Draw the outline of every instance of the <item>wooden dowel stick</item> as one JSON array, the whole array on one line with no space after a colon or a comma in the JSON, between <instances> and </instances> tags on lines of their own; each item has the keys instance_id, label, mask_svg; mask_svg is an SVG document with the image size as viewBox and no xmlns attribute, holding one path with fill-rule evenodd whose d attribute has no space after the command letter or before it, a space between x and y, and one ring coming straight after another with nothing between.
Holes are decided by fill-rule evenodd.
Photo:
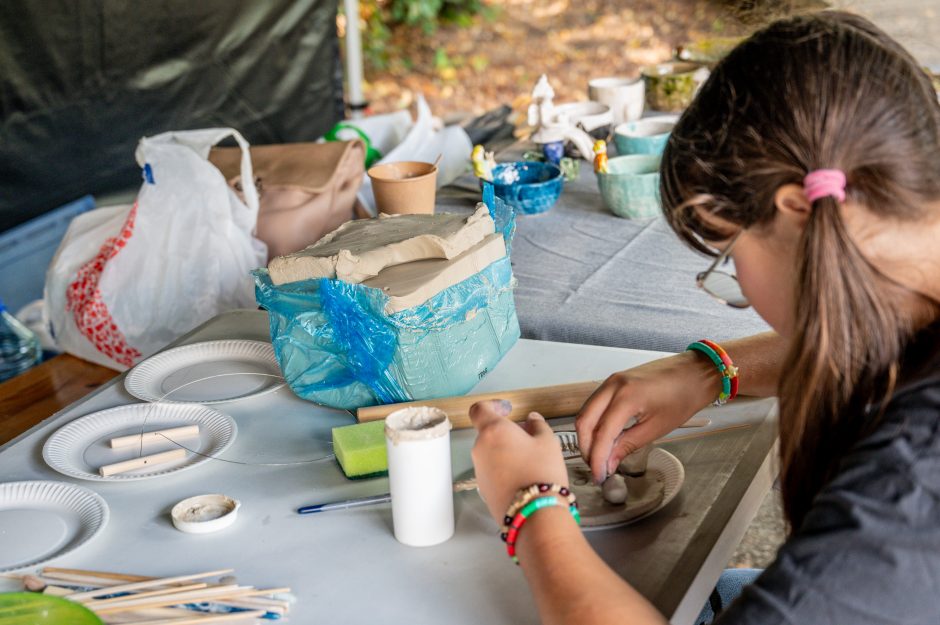
<instances>
[{"instance_id":1,"label":"wooden dowel stick","mask_svg":"<svg viewBox=\"0 0 940 625\"><path fill-rule=\"evenodd\" d=\"M167 463L176 460L185 459L187 451L184 449L174 449L165 452L144 456L121 462L105 465L99 468L99 473L102 477L106 477L138 469Z\"/></svg>"},{"instance_id":2,"label":"wooden dowel stick","mask_svg":"<svg viewBox=\"0 0 940 625\"><path fill-rule=\"evenodd\" d=\"M93 603L97 606L102 606L111 605L124 602L130 599L140 599L189 591L207 588L209 584L203 583L193 584L142 592L99 600L89 599L84 600L85 603Z\"/></svg>"},{"instance_id":3,"label":"wooden dowel stick","mask_svg":"<svg viewBox=\"0 0 940 625\"><path fill-rule=\"evenodd\" d=\"M144 444L159 442L164 442L169 438L171 441L186 438L191 438L199 435L199 425L188 425L179 427L147 432L139 434L117 437L110 440L110 448L120 448L136 446Z\"/></svg>"},{"instance_id":4,"label":"wooden dowel stick","mask_svg":"<svg viewBox=\"0 0 940 625\"><path fill-rule=\"evenodd\" d=\"M222 570L211 571L203 573L172 577L162 578L152 578L147 580L114 586L104 589L73 594L69 598L76 601L105 594L110 594L116 592L123 592L139 590L143 588L150 588L156 586L172 584L174 583L224 575L232 573L234 569L220 569Z\"/></svg>"},{"instance_id":5,"label":"wooden dowel stick","mask_svg":"<svg viewBox=\"0 0 940 625\"><path fill-rule=\"evenodd\" d=\"M116 604L98 608L93 603L85 606L100 614L105 614L151 607L162 607L181 604L199 602L223 602L227 599L269 594L288 591L290 589L278 589L258 590L251 587L240 587L236 586L231 589L215 589L211 588L157 598L127 601L123 604Z\"/></svg>"},{"instance_id":6,"label":"wooden dowel stick","mask_svg":"<svg viewBox=\"0 0 940 625\"><path fill-rule=\"evenodd\" d=\"M99 571L54 567L44 567L42 570L43 576L51 578L62 579L68 579L62 576L90 578L96 578L102 580L118 581L124 583L144 581L148 581L156 578L151 577Z\"/></svg>"},{"instance_id":7,"label":"wooden dowel stick","mask_svg":"<svg viewBox=\"0 0 940 625\"><path fill-rule=\"evenodd\" d=\"M512 409L509 418L515 421L524 421L530 412L538 412L547 418L568 417L576 415L584 403L599 386L599 382L592 381L552 386L512 390L490 393L427 400L361 408L357 412L357 421L364 422L383 419L393 412L402 408L414 406L434 406L446 412L454 428L468 428L472 426L469 417L469 409L474 403L491 399L504 399L512 403Z\"/></svg>"},{"instance_id":8,"label":"wooden dowel stick","mask_svg":"<svg viewBox=\"0 0 940 625\"><path fill-rule=\"evenodd\" d=\"M113 611L126 611L139 608L172 606L176 605L226 597L238 592L253 590L253 587L231 585L220 587L166 594L158 597L136 599L133 594L122 597L120 602L113 602L109 600L95 601L84 604L87 608L100 613L105 613Z\"/></svg>"},{"instance_id":9,"label":"wooden dowel stick","mask_svg":"<svg viewBox=\"0 0 940 625\"><path fill-rule=\"evenodd\" d=\"M199 625L205 623L211 623L241 621L250 621L254 619L263 617L267 612L260 610L258 611L250 611L221 614L206 613L205 616L197 616L181 618L150 620L142 621L124 622L123 625Z\"/></svg>"}]
</instances>

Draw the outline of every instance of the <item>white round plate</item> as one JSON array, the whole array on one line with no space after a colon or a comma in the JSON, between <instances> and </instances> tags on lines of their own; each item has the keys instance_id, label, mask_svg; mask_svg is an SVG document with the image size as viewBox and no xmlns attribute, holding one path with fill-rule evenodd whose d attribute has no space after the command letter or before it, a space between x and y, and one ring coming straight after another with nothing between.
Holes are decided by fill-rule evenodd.
<instances>
[{"instance_id":1,"label":"white round plate","mask_svg":"<svg viewBox=\"0 0 940 625\"><path fill-rule=\"evenodd\" d=\"M53 433L43 446L43 458L50 467L61 473L74 478L97 481L129 481L157 477L195 467L222 453L234 440L237 433L237 426L231 417L210 408L196 404L149 403L128 405L101 411L74 420ZM175 441L165 439L124 448L111 449L109 439L194 424L199 426L199 437L181 438ZM101 466L180 448L187 449L186 458L105 477L99 475L98 470Z\"/></svg>"},{"instance_id":2,"label":"white round plate","mask_svg":"<svg viewBox=\"0 0 940 625\"><path fill-rule=\"evenodd\" d=\"M132 395L144 401L154 402L211 404L247 398L274 391L285 384L271 344L261 341L239 340L220 340L181 346L157 354L140 363L129 371L125 379L125 388Z\"/></svg>"},{"instance_id":3,"label":"white round plate","mask_svg":"<svg viewBox=\"0 0 940 625\"><path fill-rule=\"evenodd\" d=\"M105 527L109 518L109 509L103 498L86 488L62 482L48 481L24 481L0 484L0 573L36 566L54 558L67 554L93 538Z\"/></svg>"},{"instance_id":4,"label":"white round plate","mask_svg":"<svg viewBox=\"0 0 940 625\"><path fill-rule=\"evenodd\" d=\"M653 448L650 452L646 474L640 478L626 478L629 494L626 504L611 504L603 500L599 487L589 483L590 477L590 470L580 458L567 460L572 491L578 496L583 529L587 531L612 528L636 522L654 514L668 505L679 492L684 481L684 467L677 457L660 448Z\"/></svg>"}]
</instances>

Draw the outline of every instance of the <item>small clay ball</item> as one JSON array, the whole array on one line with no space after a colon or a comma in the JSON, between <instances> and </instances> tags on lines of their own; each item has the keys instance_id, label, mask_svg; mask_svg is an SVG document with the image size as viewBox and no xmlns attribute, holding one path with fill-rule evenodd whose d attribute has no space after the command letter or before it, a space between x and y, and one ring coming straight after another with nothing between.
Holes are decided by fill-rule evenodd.
<instances>
[{"instance_id":1,"label":"small clay ball","mask_svg":"<svg viewBox=\"0 0 940 625\"><path fill-rule=\"evenodd\" d=\"M602 486L602 496L608 503L615 504L622 504L626 501L628 493L627 486L624 477L619 474L613 474L606 479Z\"/></svg>"}]
</instances>

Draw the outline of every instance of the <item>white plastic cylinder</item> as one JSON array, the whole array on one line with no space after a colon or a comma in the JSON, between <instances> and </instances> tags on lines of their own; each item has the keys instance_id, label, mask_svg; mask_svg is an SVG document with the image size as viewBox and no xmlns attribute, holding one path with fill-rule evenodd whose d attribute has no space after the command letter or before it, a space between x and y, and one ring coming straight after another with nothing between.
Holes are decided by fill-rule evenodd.
<instances>
[{"instance_id":1,"label":"white plastic cylinder","mask_svg":"<svg viewBox=\"0 0 940 625\"><path fill-rule=\"evenodd\" d=\"M451 424L444 412L433 407L413 407L396 411L385 419L385 428L394 536L402 544L416 547L436 545L449 539L454 533L453 483L451 463L450 433Z\"/></svg>"}]
</instances>

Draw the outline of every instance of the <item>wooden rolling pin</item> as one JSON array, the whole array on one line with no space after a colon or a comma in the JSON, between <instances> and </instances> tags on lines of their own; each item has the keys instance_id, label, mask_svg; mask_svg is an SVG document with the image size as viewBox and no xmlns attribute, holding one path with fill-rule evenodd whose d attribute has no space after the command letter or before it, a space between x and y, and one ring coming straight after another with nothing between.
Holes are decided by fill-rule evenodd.
<instances>
[{"instance_id":1,"label":"wooden rolling pin","mask_svg":"<svg viewBox=\"0 0 940 625\"><path fill-rule=\"evenodd\" d=\"M454 428L472 428L469 416L469 409L474 403L491 399L507 399L512 405L512 412L508 417L515 421L524 421L530 412L538 412L547 418L568 417L577 415L584 403L599 386L600 382L591 381L560 385L503 391L498 392L385 405L361 408L357 412L358 422L381 420L396 410L413 406L434 406L446 412Z\"/></svg>"}]
</instances>

